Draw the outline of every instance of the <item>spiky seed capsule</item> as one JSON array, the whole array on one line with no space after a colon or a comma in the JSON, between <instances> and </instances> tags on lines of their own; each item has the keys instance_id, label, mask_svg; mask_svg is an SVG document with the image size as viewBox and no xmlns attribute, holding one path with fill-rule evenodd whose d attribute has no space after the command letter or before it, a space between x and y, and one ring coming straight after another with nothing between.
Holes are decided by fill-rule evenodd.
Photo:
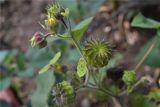
<instances>
[{"instance_id":1,"label":"spiky seed capsule","mask_svg":"<svg viewBox=\"0 0 160 107\"><path fill-rule=\"evenodd\" d=\"M73 87L66 81L64 81L56 85L56 87L54 89L52 94L54 98L53 99L54 102L58 105L70 104L74 101L75 97L75 93Z\"/></svg>"},{"instance_id":2,"label":"spiky seed capsule","mask_svg":"<svg viewBox=\"0 0 160 107\"><path fill-rule=\"evenodd\" d=\"M88 64L90 64L95 67L102 67L107 65L109 60L111 56L111 48L107 42L99 40L90 40L92 41L88 41L84 46L84 54L87 59Z\"/></svg>"}]
</instances>

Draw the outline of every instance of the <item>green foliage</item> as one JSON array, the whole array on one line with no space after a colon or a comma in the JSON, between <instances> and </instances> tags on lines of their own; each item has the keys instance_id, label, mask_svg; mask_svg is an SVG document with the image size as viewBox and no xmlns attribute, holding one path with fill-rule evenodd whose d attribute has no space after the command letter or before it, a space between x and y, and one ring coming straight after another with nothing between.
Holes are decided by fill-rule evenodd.
<instances>
[{"instance_id":1,"label":"green foliage","mask_svg":"<svg viewBox=\"0 0 160 107\"><path fill-rule=\"evenodd\" d=\"M80 23L76 26L74 27L72 31L73 35L75 35L76 40L79 41L80 41L80 40L84 33L88 28L88 27L90 24L93 18L94 17L91 17L87 18Z\"/></svg>"},{"instance_id":2,"label":"green foliage","mask_svg":"<svg viewBox=\"0 0 160 107\"><path fill-rule=\"evenodd\" d=\"M120 90L118 87L119 86L113 85L110 87L110 89L112 92L113 93L116 95L117 94L121 91Z\"/></svg>"},{"instance_id":3,"label":"green foliage","mask_svg":"<svg viewBox=\"0 0 160 107\"><path fill-rule=\"evenodd\" d=\"M17 73L18 76L23 77L32 77L34 74L34 70L31 66L30 68L28 68L24 70Z\"/></svg>"},{"instance_id":4,"label":"green foliage","mask_svg":"<svg viewBox=\"0 0 160 107\"><path fill-rule=\"evenodd\" d=\"M9 52L6 50L2 50L4 51L0 51L0 57L1 55L0 59L0 63L2 63Z\"/></svg>"},{"instance_id":5,"label":"green foliage","mask_svg":"<svg viewBox=\"0 0 160 107\"><path fill-rule=\"evenodd\" d=\"M9 87L14 84L11 83L12 77L16 75L22 77L32 77L34 73L34 71L32 67L28 68L27 69L26 59L25 55L21 52L20 52L17 50L3 50L5 51L0 51L0 66L1 64L0 73L1 73L0 78L0 90L3 90Z\"/></svg>"},{"instance_id":6,"label":"green foliage","mask_svg":"<svg viewBox=\"0 0 160 107\"><path fill-rule=\"evenodd\" d=\"M138 54L137 57L138 62L145 54L149 48L155 40L157 41L156 44L153 49L144 62L144 64L146 64L152 67L160 67L160 56L159 58L160 52L160 38L159 37L155 37L149 41L142 49Z\"/></svg>"},{"instance_id":7,"label":"green foliage","mask_svg":"<svg viewBox=\"0 0 160 107\"><path fill-rule=\"evenodd\" d=\"M61 52L58 52L50 62L49 64L53 65L54 64L58 61L61 56Z\"/></svg>"},{"instance_id":8,"label":"green foliage","mask_svg":"<svg viewBox=\"0 0 160 107\"><path fill-rule=\"evenodd\" d=\"M47 24L47 29L45 25L41 24L41 26L45 28L49 34L42 35L43 39L47 40L50 44L41 50L39 51L35 49L37 51L32 51L29 53L31 57L28 57L32 63L37 64L33 66L39 68L37 67L44 66L39 72L37 84L38 84L37 89L32 98L32 103L33 107L36 107L55 106L55 104L59 106L63 106L74 102L76 96L75 96L79 89L86 88L95 89L93 90L103 92L99 94L105 100L111 96L126 94L126 90L122 90L126 87L122 87L122 89L116 85L111 84L109 83L113 81L105 81L112 78L107 78L105 72L99 68L107 67L109 61L112 54L112 49L108 42L101 40L91 40L86 43L83 48L80 44L80 40L87 29L93 18L93 17L88 18L83 21L73 28L70 26L74 23L70 22L70 18L65 16L68 16L69 12L68 8L64 8L58 4L54 4L48 7L47 12L48 19L44 20ZM122 79L127 86L127 90L129 94L135 87L141 83L143 79L136 83L136 75L134 71L130 70L125 70ZM73 69L74 68L73 64L62 71L69 71L67 72L55 72L56 80L54 80L53 72L46 72L52 67L61 70L57 67L63 67L56 62L61 58L61 53L53 54L58 51L61 51L64 56L69 55L66 57L62 57L60 62L64 64L69 60L74 60L75 62L79 60L77 67L77 72L74 72ZM134 26L150 28L154 28L159 29L159 24L155 21L148 19L139 14L134 20L132 24ZM121 54L113 59L113 63L109 67L114 65L122 58ZM71 44L67 41L68 42L63 43L58 39L72 40ZM51 94L51 89L54 83L58 83L54 87ZM75 47L79 50L79 54L75 53L78 52L73 46L72 46L74 42ZM152 94L152 98L155 97L155 94ZM106 82L104 87L102 82ZM49 101L47 105L48 96L49 97ZM81 56L80 60L78 55L82 55ZM157 95L157 93L155 98L159 98ZM147 97L147 102L150 97ZM63 28L59 30L58 27ZM19 67L23 69L22 65ZM89 73L93 74L88 76ZM73 1L73 5L74 3L77 1ZM85 80L81 77L85 77ZM52 100L50 105L50 99ZM145 22L145 24L141 23ZM159 35L159 31L157 34Z\"/></svg>"},{"instance_id":9,"label":"green foliage","mask_svg":"<svg viewBox=\"0 0 160 107\"><path fill-rule=\"evenodd\" d=\"M62 0L58 0L59 3L60 1L60 5L61 4L65 7L69 8L71 14L70 15L71 17L76 18L78 13L76 12L78 11L77 6L77 1L75 0L70 0L66 1ZM71 4L72 2L72 6Z\"/></svg>"},{"instance_id":10,"label":"green foliage","mask_svg":"<svg viewBox=\"0 0 160 107\"><path fill-rule=\"evenodd\" d=\"M19 53L16 58L17 62L18 69L21 70L25 70L25 57L23 53Z\"/></svg>"},{"instance_id":11,"label":"green foliage","mask_svg":"<svg viewBox=\"0 0 160 107\"><path fill-rule=\"evenodd\" d=\"M160 28L158 28L157 33L157 37L158 35L160 39Z\"/></svg>"},{"instance_id":12,"label":"green foliage","mask_svg":"<svg viewBox=\"0 0 160 107\"><path fill-rule=\"evenodd\" d=\"M11 83L11 79L7 77L5 79L4 77L1 81L0 79L0 91L1 91L9 87Z\"/></svg>"},{"instance_id":13,"label":"green foliage","mask_svg":"<svg viewBox=\"0 0 160 107\"><path fill-rule=\"evenodd\" d=\"M80 58L78 64L77 69L77 73L79 77L83 77L88 71L87 65L86 61L82 58Z\"/></svg>"},{"instance_id":14,"label":"green foliage","mask_svg":"<svg viewBox=\"0 0 160 107\"><path fill-rule=\"evenodd\" d=\"M123 55L119 53L118 54L114 54L114 57L110 59L110 60L107 66L106 67L106 68L110 68L115 66L116 65L123 59Z\"/></svg>"},{"instance_id":15,"label":"green foliage","mask_svg":"<svg viewBox=\"0 0 160 107\"><path fill-rule=\"evenodd\" d=\"M50 93L51 88L53 85L55 81L55 79L53 73L54 72L46 72L37 76L37 88L35 92L31 98L32 107L43 107L47 106L47 102L49 91Z\"/></svg>"},{"instance_id":16,"label":"green foliage","mask_svg":"<svg viewBox=\"0 0 160 107\"><path fill-rule=\"evenodd\" d=\"M137 27L146 28L150 28L155 29L157 30L157 37L155 37L147 43L141 51L137 56L138 58L136 59L140 60L146 53L152 45L154 41L155 42L156 40L156 44L148 56L145 60L144 63L151 66L152 67L160 67L160 59L159 55L160 51L160 38L158 36L160 36L160 22L158 22L154 20L144 17L140 12L137 16L136 15L132 23L132 26Z\"/></svg>"},{"instance_id":17,"label":"green foliage","mask_svg":"<svg viewBox=\"0 0 160 107\"><path fill-rule=\"evenodd\" d=\"M58 61L61 56L61 53L59 52L50 60L49 64L48 64L42 68L39 72L39 74L43 73L47 71Z\"/></svg>"},{"instance_id":18,"label":"green foliage","mask_svg":"<svg viewBox=\"0 0 160 107\"><path fill-rule=\"evenodd\" d=\"M69 80L71 84L74 88L75 89L76 89L82 86L83 83L82 78L79 77L77 73L78 72L71 71L67 71L66 75L68 82Z\"/></svg>"},{"instance_id":19,"label":"green foliage","mask_svg":"<svg viewBox=\"0 0 160 107\"><path fill-rule=\"evenodd\" d=\"M159 102L160 100L160 90L158 88L156 91L156 89L152 91L151 91L148 96L149 96L150 99L154 99L154 101Z\"/></svg>"},{"instance_id":20,"label":"green foliage","mask_svg":"<svg viewBox=\"0 0 160 107\"><path fill-rule=\"evenodd\" d=\"M45 48L41 49L35 48L30 48L27 52L26 54L26 58L29 59L30 63L31 66L32 64L32 67L37 68L41 68L47 64L50 60L51 59L53 58L54 54L52 51L52 50Z\"/></svg>"},{"instance_id":21,"label":"green foliage","mask_svg":"<svg viewBox=\"0 0 160 107\"><path fill-rule=\"evenodd\" d=\"M87 18L79 23L79 24L72 29L72 31L71 31L77 41L79 42L83 35L87 29L93 18L94 17L90 17L88 18ZM61 36L66 37L70 34L66 33Z\"/></svg>"},{"instance_id":22,"label":"green foliage","mask_svg":"<svg viewBox=\"0 0 160 107\"><path fill-rule=\"evenodd\" d=\"M156 107L158 106L154 103L156 102L153 102L149 97L151 96L147 95L137 94L135 96L134 94L131 98L131 103L133 107Z\"/></svg>"},{"instance_id":23,"label":"green foliage","mask_svg":"<svg viewBox=\"0 0 160 107\"><path fill-rule=\"evenodd\" d=\"M154 20L147 18L145 18L140 12L139 14L135 16L134 20L132 22L132 26L135 27L148 28L156 29L160 28L160 22L158 22Z\"/></svg>"},{"instance_id":24,"label":"green foliage","mask_svg":"<svg viewBox=\"0 0 160 107\"><path fill-rule=\"evenodd\" d=\"M60 5L61 3L64 7L68 7L70 11L71 14L70 15L71 18L76 20L78 19L82 19L87 17L85 16L88 16L92 14L92 15L95 14L100 6L104 1L105 0L89 0L85 1L69 0L65 1L67 0L58 0L59 3L60 1ZM72 4L72 5L70 4L71 2Z\"/></svg>"}]
</instances>

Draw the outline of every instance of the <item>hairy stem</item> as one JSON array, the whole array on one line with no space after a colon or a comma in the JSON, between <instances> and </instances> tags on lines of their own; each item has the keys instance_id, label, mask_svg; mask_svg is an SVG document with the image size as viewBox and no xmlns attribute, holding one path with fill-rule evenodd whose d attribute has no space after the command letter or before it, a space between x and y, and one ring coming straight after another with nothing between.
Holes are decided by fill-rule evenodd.
<instances>
[{"instance_id":1,"label":"hairy stem","mask_svg":"<svg viewBox=\"0 0 160 107\"><path fill-rule=\"evenodd\" d=\"M78 50L81 55L84 59L85 60L82 50L80 46L77 41L71 33L69 34L71 34L71 38L74 44Z\"/></svg>"},{"instance_id":2,"label":"hairy stem","mask_svg":"<svg viewBox=\"0 0 160 107\"><path fill-rule=\"evenodd\" d=\"M87 64L87 61L86 58L84 56L81 48L71 31L71 24L69 18L67 18L68 19L68 23L69 23L69 34L70 34L71 38L77 49L77 48L83 59L86 61ZM87 71L86 75L85 75L85 81L84 81L84 85L87 85L89 79L89 71ZM89 70L89 69L88 69Z\"/></svg>"}]
</instances>

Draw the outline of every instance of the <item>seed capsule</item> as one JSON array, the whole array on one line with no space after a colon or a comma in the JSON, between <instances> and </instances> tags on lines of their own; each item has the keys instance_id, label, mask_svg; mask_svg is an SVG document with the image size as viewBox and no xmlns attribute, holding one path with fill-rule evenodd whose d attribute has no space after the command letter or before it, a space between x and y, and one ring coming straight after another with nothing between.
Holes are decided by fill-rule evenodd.
<instances>
[{"instance_id":1,"label":"seed capsule","mask_svg":"<svg viewBox=\"0 0 160 107\"><path fill-rule=\"evenodd\" d=\"M107 42L98 40L93 40L89 41L85 44L84 49L84 54L87 59L88 64L90 64L95 67L102 67L108 64L108 62L111 56L111 48Z\"/></svg>"}]
</instances>

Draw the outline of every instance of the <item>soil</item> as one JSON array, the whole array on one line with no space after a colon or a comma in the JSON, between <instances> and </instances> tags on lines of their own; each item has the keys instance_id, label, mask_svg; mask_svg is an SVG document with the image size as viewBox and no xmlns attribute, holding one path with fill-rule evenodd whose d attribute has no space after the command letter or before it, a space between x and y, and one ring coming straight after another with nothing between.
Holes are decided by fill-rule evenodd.
<instances>
[{"instance_id":1,"label":"soil","mask_svg":"<svg viewBox=\"0 0 160 107\"><path fill-rule=\"evenodd\" d=\"M32 35L37 31L42 30L39 25L38 22L38 21L42 20L45 16L45 9L48 4L52 2L52 0L38 0L38 3L37 0L1 0L0 3L1 8L0 22L1 23L0 30L0 37L1 43L4 42L0 45L6 45L2 47L8 47L17 48L24 51L30 46L29 41Z\"/></svg>"}]
</instances>

